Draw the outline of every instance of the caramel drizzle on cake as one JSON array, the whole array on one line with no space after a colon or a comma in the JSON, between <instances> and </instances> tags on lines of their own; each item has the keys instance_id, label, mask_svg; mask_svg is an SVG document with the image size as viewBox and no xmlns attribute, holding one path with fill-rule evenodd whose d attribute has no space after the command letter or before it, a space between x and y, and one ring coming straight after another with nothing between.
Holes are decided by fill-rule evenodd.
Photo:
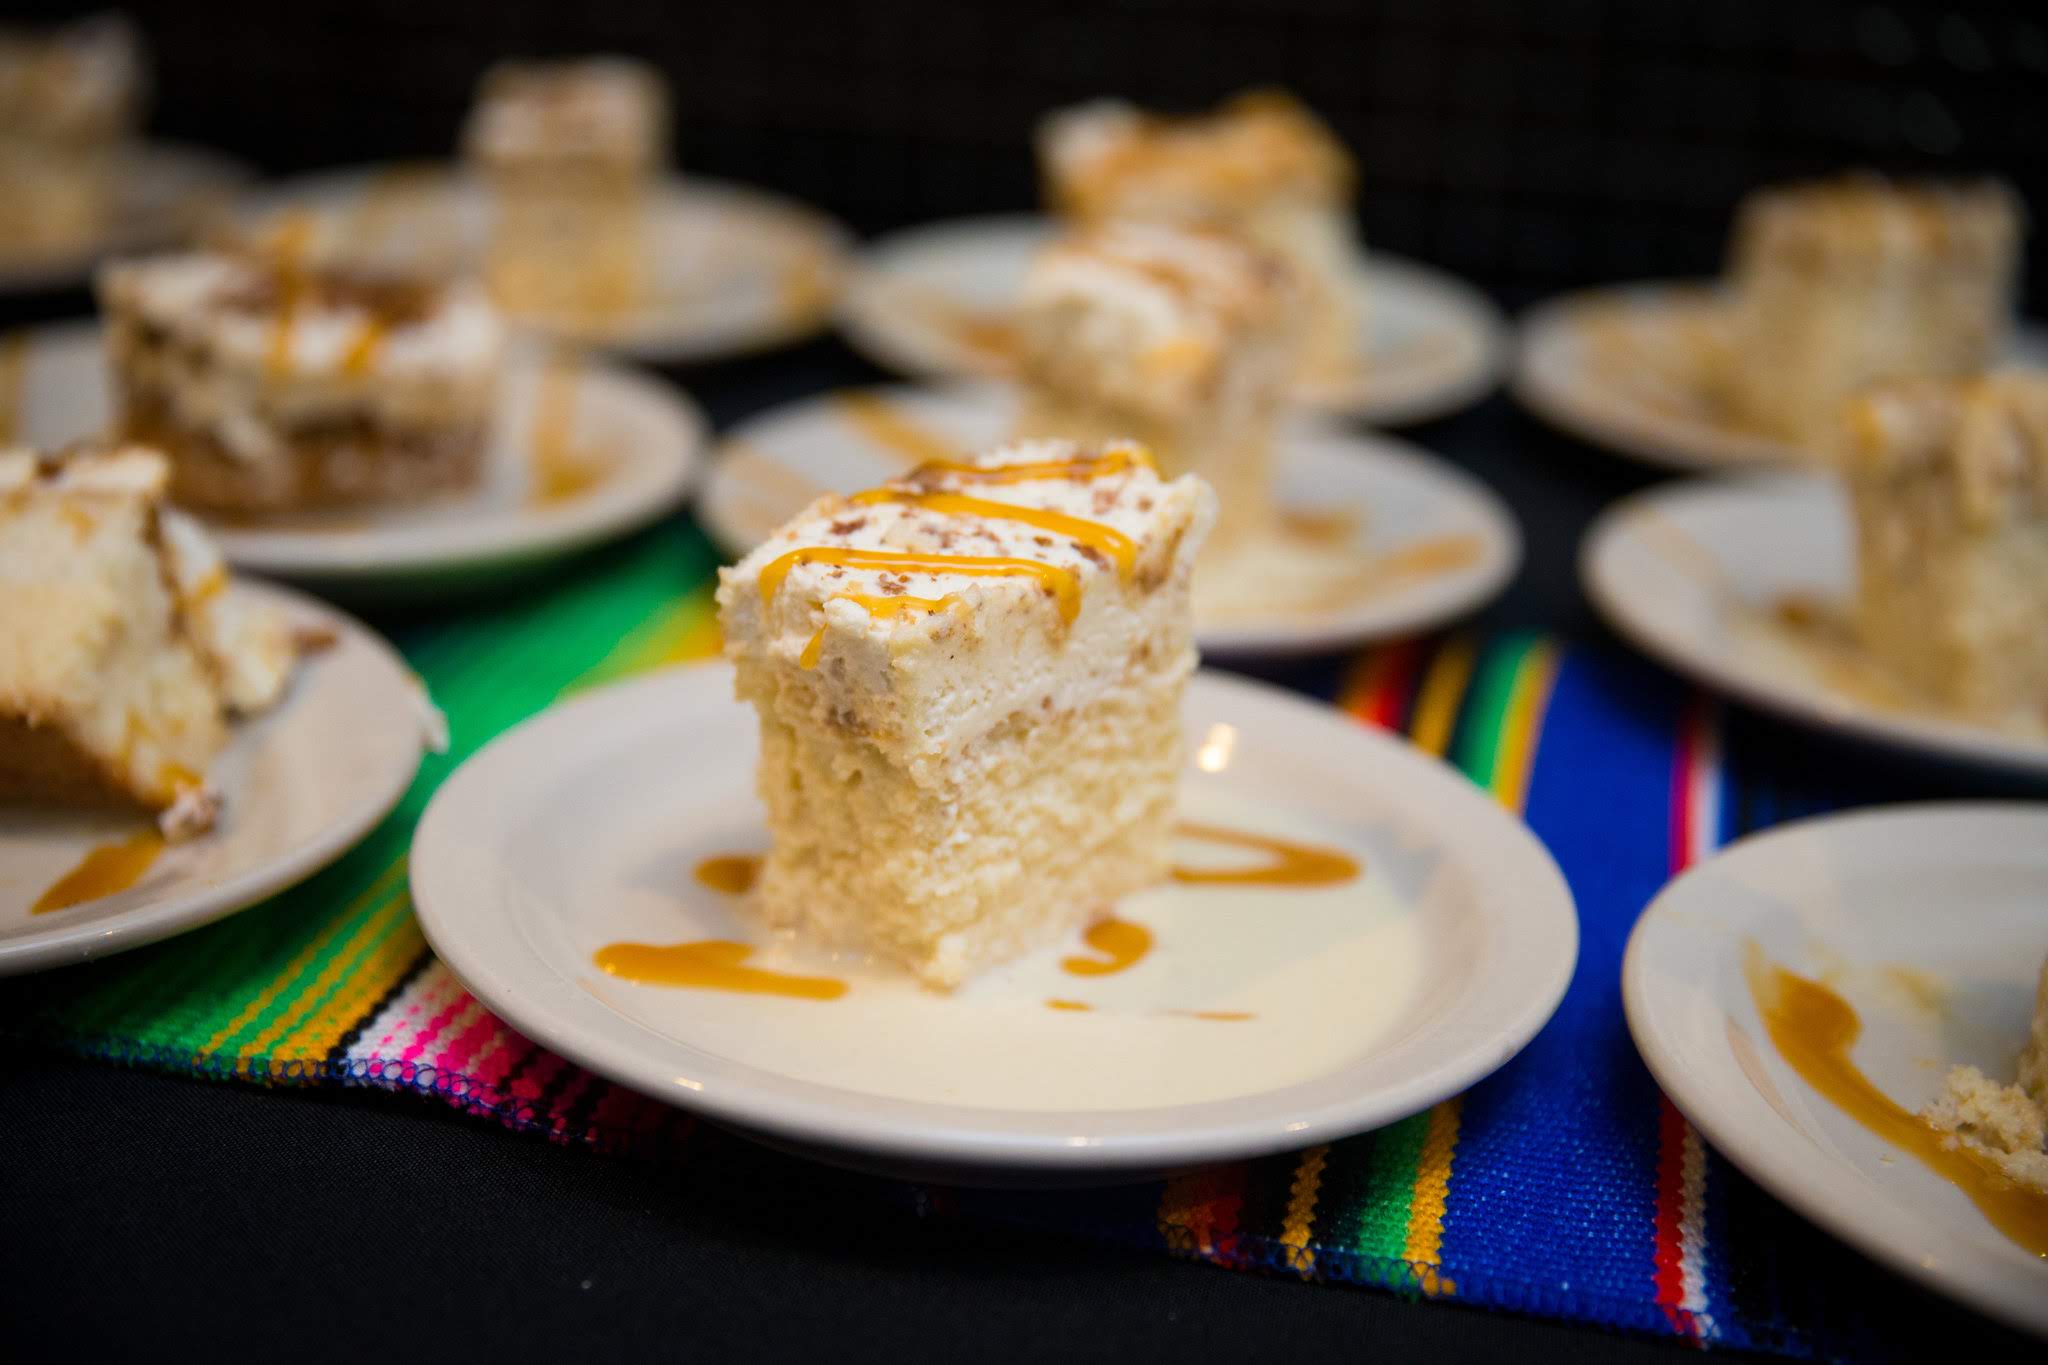
<instances>
[{"instance_id":1,"label":"caramel drizzle on cake","mask_svg":"<svg viewBox=\"0 0 2048 1365\"><path fill-rule=\"evenodd\" d=\"M343 354L341 368L344 373L352 377L360 377L369 374L390 330L390 321L380 316L372 315L366 319L361 329Z\"/></svg>"},{"instance_id":2,"label":"caramel drizzle on cake","mask_svg":"<svg viewBox=\"0 0 2048 1365\"><path fill-rule=\"evenodd\" d=\"M790 571L802 563L818 562L857 568L894 568L933 573L955 572L970 576L1036 576L1058 602L1062 620L1070 624L1079 612L1079 583L1074 571L1035 561L995 556L958 556L913 552L805 546L782 555L761 571L760 584L764 604L771 602ZM1128 585L1135 569L1138 546L1129 536L1109 526L1062 513L951 492L884 486L851 495L847 502L857 505L890 504L912 506L944 515L974 516L1014 521L1066 537L1115 565L1120 581ZM968 463L931 460L907 476L912 484L945 475L995 484L1067 478L1091 480L1138 467L1157 469L1147 451L1125 445L1097 455L992 468ZM858 602L876 619L892 619L913 608L937 613L962 600L954 593L941 598L840 593L826 599ZM821 625L800 654L799 667L808 670L817 667L826 629Z\"/></svg>"},{"instance_id":3,"label":"caramel drizzle on cake","mask_svg":"<svg viewBox=\"0 0 2048 1365\"><path fill-rule=\"evenodd\" d=\"M938 599L910 596L875 596L841 592L826 600L847 600L863 606L874 619L892 619L913 608L935 613L963 601L956 593ZM821 656L826 628L821 625L808 642L799 659L799 666L806 670L815 668Z\"/></svg>"},{"instance_id":4,"label":"caramel drizzle on cake","mask_svg":"<svg viewBox=\"0 0 2048 1365\"><path fill-rule=\"evenodd\" d=\"M882 487L853 495L848 501L858 504L896 503L915 506L948 515L969 515L1020 522L1067 537L1114 560L1121 580L1128 583L1134 570L1138 546L1132 539L1113 528L1057 512L945 492L922 492Z\"/></svg>"},{"instance_id":5,"label":"caramel drizzle on cake","mask_svg":"<svg viewBox=\"0 0 2048 1365\"><path fill-rule=\"evenodd\" d=\"M310 283L304 260L312 242L313 222L309 215L296 214L285 220L276 233L270 248L274 256L277 284L276 319L267 357L267 367L276 375L290 372L296 314Z\"/></svg>"},{"instance_id":6,"label":"caramel drizzle on cake","mask_svg":"<svg viewBox=\"0 0 2048 1365\"><path fill-rule=\"evenodd\" d=\"M1057 601L1062 620L1069 623L1079 614L1080 590L1078 576L1071 570L1033 560L999 556L964 556L840 547L812 546L791 550L762 568L760 586L764 604L771 602L790 571L805 563L820 563L849 568L895 569L915 572L969 576L1034 576Z\"/></svg>"}]
</instances>

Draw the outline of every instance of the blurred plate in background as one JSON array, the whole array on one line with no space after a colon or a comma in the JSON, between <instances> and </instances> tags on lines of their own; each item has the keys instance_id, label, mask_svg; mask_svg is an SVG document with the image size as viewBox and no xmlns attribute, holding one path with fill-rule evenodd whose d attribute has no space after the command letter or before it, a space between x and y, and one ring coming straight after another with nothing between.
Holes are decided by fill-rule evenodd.
<instances>
[{"instance_id":1,"label":"blurred plate in background","mask_svg":"<svg viewBox=\"0 0 2048 1365\"><path fill-rule=\"evenodd\" d=\"M570 329L535 324L534 330L656 363L695 362L763 349L813 335L828 324L844 273L849 236L836 222L802 204L751 187L684 176L670 178L653 197L646 257L651 274L643 299L617 316ZM259 232L291 213L306 213L366 254L438 269L477 268L489 239L492 210L485 188L443 164L404 164L322 173L269 186L245 199L239 214L244 227Z\"/></svg>"},{"instance_id":2,"label":"blurred plate in background","mask_svg":"<svg viewBox=\"0 0 2048 1365\"><path fill-rule=\"evenodd\" d=\"M2048 727L2010 732L1916 707L1856 647L1845 617L1855 590L1853 542L1845 500L1834 480L1821 475L1784 471L1664 484L1616 503L1595 523L1582 548L1581 573L1587 594L1620 635L1676 670L1761 708L1840 734L1920 751L1932 756L2048 775Z\"/></svg>"},{"instance_id":3,"label":"blurred plate in background","mask_svg":"<svg viewBox=\"0 0 2048 1365\"><path fill-rule=\"evenodd\" d=\"M840 308L840 322L853 345L876 362L916 377L1005 377L1010 369L1011 308L1033 256L1058 230L1053 220L1035 214L954 220L894 233L866 246ZM1301 390L1302 403L1383 425L1416 422L1454 412L1484 397L1498 383L1506 352L1505 325L1495 307L1471 286L1426 267L1369 251L1359 286L1365 293L1363 364L1350 380Z\"/></svg>"},{"instance_id":4,"label":"blurred plate in background","mask_svg":"<svg viewBox=\"0 0 2048 1365\"><path fill-rule=\"evenodd\" d=\"M209 530L235 566L361 597L415 596L469 585L627 534L679 506L693 483L708 428L696 405L674 385L599 358L547 359L539 347L515 348L499 387L496 425L482 484L470 492L304 516L271 523L209 522ZM21 401L13 435L46 450L104 431L110 419L108 379L95 324L69 324L20 333Z\"/></svg>"},{"instance_id":5,"label":"blurred plate in background","mask_svg":"<svg viewBox=\"0 0 2048 1365\"><path fill-rule=\"evenodd\" d=\"M1730 416L1715 392L1713 370L1719 349L1725 345L1725 298L1709 283L1647 283L1583 291L1545 302L1522 318L1512 388L1519 401L1552 425L1628 458L1669 470L1709 470L1800 462L1801 452L1781 440L1742 429ZM2031 364L2048 363L2048 331L2021 326L2008 359Z\"/></svg>"},{"instance_id":6,"label":"blurred plate in background","mask_svg":"<svg viewBox=\"0 0 2048 1365\"><path fill-rule=\"evenodd\" d=\"M95 266L109 256L160 248L185 239L231 209L234 195L254 177L244 164L210 150L167 143L149 142L136 145L122 174L114 218L102 235L58 249L21 250L0 245L0 293L63 289L85 284Z\"/></svg>"},{"instance_id":7,"label":"blurred plate in background","mask_svg":"<svg viewBox=\"0 0 2048 1365\"><path fill-rule=\"evenodd\" d=\"M260 583L236 582L229 590L260 607L282 609L296 622L332 631L334 643L303 658L286 694L272 711L235 723L227 747L207 772L224 801L214 830L161 850L134 885L105 895L39 913L36 902L96 849L150 836L153 824L142 812L20 806L0 811L0 976L66 966L144 945L212 922L302 881L352 847L398 803L417 771L430 722L418 681L388 643L354 619L294 592Z\"/></svg>"}]
</instances>

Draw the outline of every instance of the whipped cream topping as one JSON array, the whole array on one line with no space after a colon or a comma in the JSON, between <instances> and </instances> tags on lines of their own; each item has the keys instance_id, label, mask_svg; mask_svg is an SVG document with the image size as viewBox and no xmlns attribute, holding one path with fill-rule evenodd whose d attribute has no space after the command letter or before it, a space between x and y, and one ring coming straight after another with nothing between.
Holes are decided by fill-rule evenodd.
<instances>
[{"instance_id":1,"label":"whipped cream topping","mask_svg":"<svg viewBox=\"0 0 2048 1365\"><path fill-rule=\"evenodd\" d=\"M259 366L279 375L326 375L340 369L372 325L380 329L370 370L383 377L433 371L458 373L493 364L502 344L503 328L480 285L465 279L446 286L418 286L425 304L416 313L393 321L361 298L310 289L293 301L287 323L276 300L276 268L259 258L222 252L197 251L117 264L102 272L102 288L152 326L186 344L203 347L216 361L240 367Z\"/></svg>"},{"instance_id":2,"label":"whipped cream topping","mask_svg":"<svg viewBox=\"0 0 2048 1365\"><path fill-rule=\"evenodd\" d=\"M1273 257L1219 234L1119 221L1065 237L1037 257L1022 289L1019 312L1028 369L1053 378L1074 365L1087 365L1093 377L1088 387L1116 389L1124 399L1169 413L1181 411L1214 385L1218 368L1227 362L1231 348L1248 333L1272 331L1288 324L1294 293L1288 269Z\"/></svg>"},{"instance_id":3,"label":"whipped cream topping","mask_svg":"<svg viewBox=\"0 0 2048 1365\"><path fill-rule=\"evenodd\" d=\"M876 499L823 498L720 577L719 601L729 657L764 667L781 692L776 704L819 724L849 729L902 754L909 766L929 777L967 740L1029 706L1050 712L1081 704L1136 674L1193 668L1187 593L1195 553L1214 516L1214 495L1196 478L1164 481L1127 446L1084 452L1067 441L1016 444L953 470L929 466L873 492ZM934 556L928 564L862 563L862 553ZM953 498L1019 509L1030 521L962 507ZM941 605L899 611L871 606L906 596ZM1061 531L1036 513L1086 524L1083 535ZM989 560L1017 567L993 573Z\"/></svg>"},{"instance_id":4,"label":"whipped cream topping","mask_svg":"<svg viewBox=\"0 0 2048 1365\"><path fill-rule=\"evenodd\" d=\"M445 286L371 279L299 268L288 279L277 264L254 255L198 251L109 266L101 274L98 289L108 317L108 342L125 384L163 399L183 425L213 434L228 453L247 462L286 457L297 425L368 418L395 430L474 423L488 406L504 343L504 328L480 286L467 280ZM397 292L406 295L402 309L390 303Z\"/></svg>"}]
</instances>

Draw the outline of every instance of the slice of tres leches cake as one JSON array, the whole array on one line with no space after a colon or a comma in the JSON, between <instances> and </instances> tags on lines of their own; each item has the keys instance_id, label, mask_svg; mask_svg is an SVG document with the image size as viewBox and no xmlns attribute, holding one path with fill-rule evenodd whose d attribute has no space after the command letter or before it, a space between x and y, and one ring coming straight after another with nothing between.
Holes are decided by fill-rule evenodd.
<instances>
[{"instance_id":1,"label":"slice of tres leches cake","mask_svg":"<svg viewBox=\"0 0 2048 1365\"><path fill-rule=\"evenodd\" d=\"M1282 260L1225 236L1207 232L1121 222L1068 234L1040 253L1027 276L1018 305L1019 370L1024 389L1019 434L1083 439L1136 438L1153 451L1165 472L1200 474L1218 493L1220 516L1210 547L1212 560L1277 533L1275 437L1294 372L1298 338L1298 283Z\"/></svg>"},{"instance_id":2,"label":"slice of tres leches cake","mask_svg":"<svg viewBox=\"0 0 2048 1365\"><path fill-rule=\"evenodd\" d=\"M1844 408L1835 458L1848 489L1856 536L1858 581L1855 621L1864 645L1881 667L1930 702L1978 722L2037 732L2048 723L2048 373L2017 370L1969 380L1902 383L1868 389Z\"/></svg>"},{"instance_id":3,"label":"slice of tres leches cake","mask_svg":"<svg viewBox=\"0 0 2048 1365\"><path fill-rule=\"evenodd\" d=\"M773 841L758 886L767 922L836 949L862 952L906 966L928 984L946 988L1108 913L1114 900L1164 878L1181 758L1180 695L1195 664L1189 592L1194 559L1214 517L1214 496L1197 477L1163 481L1141 446L1022 442L968 462L928 464L875 491L820 500L720 577L721 620L740 695L759 711L762 747L758 779Z\"/></svg>"},{"instance_id":4,"label":"slice of tres leches cake","mask_svg":"<svg viewBox=\"0 0 2048 1365\"><path fill-rule=\"evenodd\" d=\"M204 775L226 742L230 717L267 708L281 696L300 646L282 613L250 607L229 594L225 566L201 530L163 505L170 472L162 455L136 446L48 459L22 450L0 451L0 798L41 804L132 803L158 813L167 835L186 836L209 827L219 804Z\"/></svg>"}]
</instances>

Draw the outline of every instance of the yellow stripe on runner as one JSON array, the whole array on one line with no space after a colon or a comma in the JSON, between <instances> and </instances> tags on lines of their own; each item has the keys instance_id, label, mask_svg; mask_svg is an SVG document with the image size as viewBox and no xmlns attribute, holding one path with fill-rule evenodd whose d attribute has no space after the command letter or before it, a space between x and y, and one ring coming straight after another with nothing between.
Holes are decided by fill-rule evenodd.
<instances>
[{"instance_id":1,"label":"yellow stripe on runner","mask_svg":"<svg viewBox=\"0 0 2048 1365\"><path fill-rule=\"evenodd\" d=\"M1430 1296L1454 1295L1457 1285L1439 1272L1445 1212L1452 1161L1458 1136L1461 1100L1455 1097L1430 1109L1410 1206L1404 1255L1416 1277L1416 1287Z\"/></svg>"},{"instance_id":2,"label":"yellow stripe on runner","mask_svg":"<svg viewBox=\"0 0 2048 1365\"><path fill-rule=\"evenodd\" d=\"M1454 731L1459 709L1473 674L1476 657L1476 647L1469 637L1457 637L1446 643L1431 663L1418 696L1411 728L1413 744L1438 758L1447 753Z\"/></svg>"},{"instance_id":3,"label":"yellow stripe on runner","mask_svg":"<svg viewBox=\"0 0 2048 1365\"><path fill-rule=\"evenodd\" d=\"M315 1009L354 967L356 954L382 934L398 916L410 917L410 897L401 890L363 920L294 1002L238 1052L244 1057L253 1058L265 1056L270 1048L293 1031L302 1019Z\"/></svg>"},{"instance_id":4,"label":"yellow stripe on runner","mask_svg":"<svg viewBox=\"0 0 2048 1365\"><path fill-rule=\"evenodd\" d=\"M1531 646L1515 678L1512 695L1505 713L1490 788L1500 803L1519 814L1524 809L1543 716L1558 673L1559 656L1556 644L1545 642Z\"/></svg>"},{"instance_id":5,"label":"yellow stripe on runner","mask_svg":"<svg viewBox=\"0 0 2048 1365\"><path fill-rule=\"evenodd\" d=\"M263 989L254 996L230 1022L215 1033L199 1050L203 1053L215 1053L268 1009L310 963L318 957L361 908L372 903L381 895L390 894L406 868L406 858L402 855L388 867L341 913L337 915L282 968ZM238 1060L237 1071L242 1070Z\"/></svg>"},{"instance_id":6,"label":"yellow stripe on runner","mask_svg":"<svg viewBox=\"0 0 2048 1365\"><path fill-rule=\"evenodd\" d=\"M349 1030L363 1021L371 1003L387 995L426 946L417 919L409 914L384 943L379 945L328 1003L276 1044L276 1052L289 1060L323 1059Z\"/></svg>"},{"instance_id":7,"label":"yellow stripe on runner","mask_svg":"<svg viewBox=\"0 0 2048 1365\"><path fill-rule=\"evenodd\" d=\"M1301 1153L1293 1179L1281 1237L1289 1266L1304 1276L1313 1274L1315 1257L1309 1245L1322 1177L1330 1150L1328 1144L1319 1144Z\"/></svg>"}]
</instances>

